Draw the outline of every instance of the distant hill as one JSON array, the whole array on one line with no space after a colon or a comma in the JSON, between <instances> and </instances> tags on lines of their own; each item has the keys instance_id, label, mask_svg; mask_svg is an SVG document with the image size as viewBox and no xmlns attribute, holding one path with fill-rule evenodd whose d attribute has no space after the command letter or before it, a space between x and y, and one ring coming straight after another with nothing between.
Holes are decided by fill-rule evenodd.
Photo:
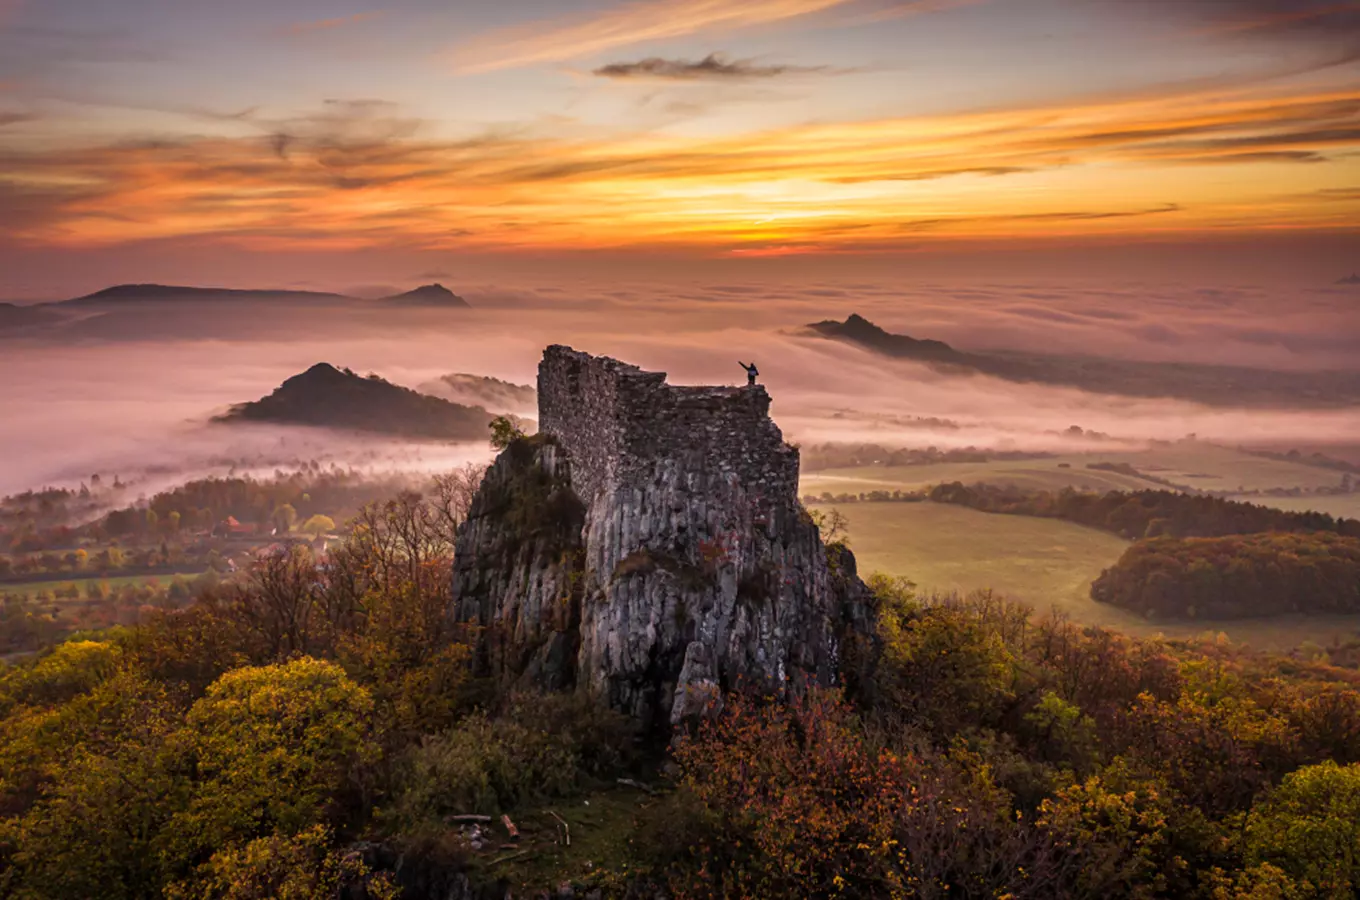
<instances>
[{"instance_id":1,"label":"distant hill","mask_svg":"<svg viewBox=\"0 0 1360 900\"><path fill-rule=\"evenodd\" d=\"M1354 274L1343 278L1336 282L1336 284L1349 286L1360 285L1360 274Z\"/></svg>"},{"instance_id":2,"label":"distant hill","mask_svg":"<svg viewBox=\"0 0 1360 900\"><path fill-rule=\"evenodd\" d=\"M333 293L287 290L269 290L210 288L152 284L127 284L115 286L81 297L60 302L54 305L70 307L110 306L129 303L170 301L179 302L261 301L295 303L348 303L359 302L355 298Z\"/></svg>"},{"instance_id":3,"label":"distant hill","mask_svg":"<svg viewBox=\"0 0 1360 900\"><path fill-rule=\"evenodd\" d=\"M260 400L237 405L217 420L223 422L258 422L325 427L373 432L413 438L469 441L487 439L492 414L480 407L459 405L396 385L375 376L363 377L321 362L303 373L288 379L270 395Z\"/></svg>"},{"instance_id":4,"label":"distant hill","mask_svg":"<svg viewBox=\"0 0 1360 900\"><path fill-rule=\"evenodd\" d=\"M397 305L446 308L470 308L470 304L465 299L450 291L441 284L437 283L420 287L408 292L385 298L381 302Z\"/></svg>"},{"instance_id":5,"label":"distant hill","mask_svg":"<svg viewBox=\"0 0 1360 900\"><path fill-rule=\"evenodd\" d=\"M441 376L437 379L419 385L418 389L423 393L461 404L484 407L495 412L526 413L532 414L537 408L537 394L534 386L520 385L490 377L458 373Z\"/></svg>"},{"instance_id":6,"label":"distant hill","mask_svg":"<svg viewBox=\"0 0 1360 900\"><path fill-rule=\"evenodd\" d=\"M1189 363L1151 362L1088 356L1068 356L1004 351L962 352L942 342L889 333L859 315L852 315L843 322L825 321L807 326L807 334L850 343L885 357L920 361L938 370L955 374L973 372L1020 383L1036 383L1075 388L1103 394L1151 398L1176 398L1223 406L1330 406L1355 403L1360 397L1360 371L1282 371Z\"/></svg>"},{"instance_id":7,"label":"distant hill","mask_svg":"<svg viewBox=\"0 0 1360 900\"><path fill-rule=\"evenodd\" d=\"M889 356L950 362L965 362L968 356L955 350L946 343L935 340L920 340L904 335L890 333L857 314L852 314L843 322L829 320L807 326L814 332L823 336L855 343Z\"/></svg>"},{"instance_id":8,"label":"distant hill","mask_svg":"<svg viewBox=\"0 0 1360 900\"><path fill-rule=\"evenodd\" d=\"M64 317L55 312L38 306L21 306L9 303L0 303L0 331L46 325L60 320Z\"/></svg>"}]
</instances>

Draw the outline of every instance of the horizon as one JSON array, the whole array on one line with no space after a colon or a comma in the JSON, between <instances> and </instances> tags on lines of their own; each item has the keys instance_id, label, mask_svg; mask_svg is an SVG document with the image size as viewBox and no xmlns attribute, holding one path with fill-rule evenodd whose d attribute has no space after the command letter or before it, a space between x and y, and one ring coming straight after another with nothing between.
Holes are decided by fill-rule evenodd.
<instances>
[{"instance_id":1,"label":"horizon","mask_svg":"<svg viewBox=\"0 0 1360 900\"><path fill-rule=\"evenodd\" d=\"M607 268L616 277L837 277L1212 280L1327 287L1356 270L1360 238L1360 6L1328 0L1203 0L1174 4L1062 0L643 0L518 1L447 9L426 0L371 4L326 0L189 8L163 0L132 0L114 9L86 0L0 2L0 205L8 208L0 249L0 299L62 299L129 282L350 291L356 286L583 278Z\"/></svg>"}]
</instances>

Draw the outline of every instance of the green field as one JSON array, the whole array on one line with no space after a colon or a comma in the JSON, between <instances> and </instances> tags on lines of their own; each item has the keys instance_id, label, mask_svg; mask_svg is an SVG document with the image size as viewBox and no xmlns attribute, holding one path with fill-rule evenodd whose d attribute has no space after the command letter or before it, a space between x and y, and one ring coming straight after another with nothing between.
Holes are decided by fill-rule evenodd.
<instances>
[{"instance_id":1,"label":"green field","mask_svg":"<svg viewBox=\"0 0 1360 900\"><path fill-rule=\"evenodd\" d=\"M1360 632L1360 617L1284 617L1261 620L1178 624L1150 623L1134 614L1090 600L1089 584L1122 554L1128 543L1113 535L1059 520L982 513L959 506L926 503L857 503L838 506L849 522L850 544L863 575L877 571L911 578L922 592L968 592L989 588L1033 606L1040 615L1056 608L1080 623L1101 626L1143 636L1191 637L1211 633L1263 648L1288 649L1308 640L1324 646Z\"/></svg>"},{"instance_id":2,"label":"green field","mask_svg":"<svg viewBox=\"0 0 1360 900\"><path fill-rule=\"evenodd\" d=\"M800 487L803 495L858 493L880 490L920 490L937 484L953 482L1010 485L1029 490L1059 490L1066 487L1097 491L1158 489L1162 486L1142 478L1085 468L1091 463L1126 463L1148 475L1203 490L1232 491L1300 488L1307 491L1338 486L1343 476L1340 472L1289 462L1267 459L1212 445L1184 442L1136 452L1104 452L1058 456L1048 459L978 463L947 463L912 466L866 466L810 472L803 476ZM1294 510L1313 509L1337 515L1360 517L1360 492L1347 495L1311 495L1299 497L1244 496L1244 501Z\"/></svg>"}]
</instances>

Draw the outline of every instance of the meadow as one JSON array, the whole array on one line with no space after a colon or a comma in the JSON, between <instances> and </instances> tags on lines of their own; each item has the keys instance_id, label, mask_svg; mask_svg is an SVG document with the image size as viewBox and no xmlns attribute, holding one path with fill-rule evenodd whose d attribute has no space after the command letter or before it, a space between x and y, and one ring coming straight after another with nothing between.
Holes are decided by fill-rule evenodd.
<instances>
[{"instance_id":1,"label":"meadow","mask_svg":"<svg viewBox=\"0 0 1360 900\"><path fill-rule=\"evenodd\" d=\"M1290 616L1265 619L1182 623L1149 622L1134 614L1091 600L1090 583L1121 556L1129 544L1117 536L1060 520L984 513L958 506L933 503L861 502L836 506L848 520L849 541L862 574L877 572L910 578L921 593L970 592L989 589L1029 604L1041 615L1056 611L1081 624L1100 626L1144 637L1190 638L1208 634L1266 649L1291 649L1308 641L1326 647L1360 633L1360 616Z\"/></svg>"},{"instance_id":2,"label":"meadow","mask_svg":"<svg viewBox=\"0 0 1360 900\"><path fill-rule=\"evenodd\" d=\"M857 493L884 490L918 491L942 483L1013 485L1021 489L1057 491L1068 487L1092 491L1132 491L1166 488L1151 480L1117 472L1088 469L1089 464L1126 464L1150 477L1206 491L1245 492L1299 489L1301 496L1273 496L1252 493L1234 499L1295 511L1316 510L1337 516L1360 518L1360 494L1318 494L1313 492L1337 488L1344 473L1295 462L1270 459L1207 443L1184 441L1140 450L1059 455L1042 459L901 466L865 466L806 472L801 481L803 495Z\"/></svg>"}]
</instances>

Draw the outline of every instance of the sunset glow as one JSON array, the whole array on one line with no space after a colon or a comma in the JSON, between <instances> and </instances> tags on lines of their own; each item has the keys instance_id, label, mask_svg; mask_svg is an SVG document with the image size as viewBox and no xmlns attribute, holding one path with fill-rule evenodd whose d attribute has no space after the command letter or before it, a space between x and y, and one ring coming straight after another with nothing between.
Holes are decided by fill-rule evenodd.
<instances>
[{"instance_id":1,"label":"sunset glow","mask_svg":"<svg viewBox=\"0 0 1360 900\"><path fill-rule=\"evenodd\" d=\"M414 0L378 10L318 2L244 3L233 17L207 10L168 14L164 0L120 4L118 17L83 0L9 6L0 21L0 261L38 250L60 254L173 239L207 249L345 251L365 248L504 253L631 247L712 257L879 253L983 239L1065 240L1110 237L1186 241L1227 234L1352 234L1360 214L1360 78L1356 4L1273 0L1163 4L1053 0L876 3L863 0L680 0L579 4L568 14L528 0L448 13Z\"/></svg>"}]
</instances>

